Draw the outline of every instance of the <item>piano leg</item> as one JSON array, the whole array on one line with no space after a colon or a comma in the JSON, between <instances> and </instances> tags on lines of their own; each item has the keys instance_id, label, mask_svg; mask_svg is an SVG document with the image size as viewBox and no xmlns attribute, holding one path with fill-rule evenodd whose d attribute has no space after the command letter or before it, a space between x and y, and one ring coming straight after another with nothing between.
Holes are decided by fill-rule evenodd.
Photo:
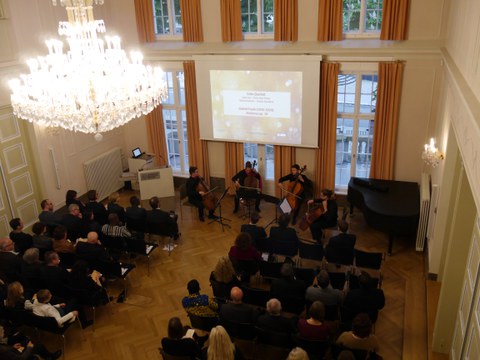
<instances>
[{"instance_id":1,"label":"piano leg","mask_svg":"<svg viewBox=\"0 0 480 360\"><path fill-rule=\"evenodd\" d=\"M388 253L389 256L393 255L392 254L392 249L394 236L391 232L389 235Z\"/></svg>"}]
</instances>

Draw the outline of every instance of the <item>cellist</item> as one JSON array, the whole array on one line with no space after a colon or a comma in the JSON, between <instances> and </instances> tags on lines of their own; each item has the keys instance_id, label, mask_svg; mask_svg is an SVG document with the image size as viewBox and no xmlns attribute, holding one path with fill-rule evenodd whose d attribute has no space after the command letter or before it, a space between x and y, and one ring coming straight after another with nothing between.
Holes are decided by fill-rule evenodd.
<instances>
[{"instance_id":1,"label":"cellist","mask_svg":"<svg viewBox=\"0 0 480 360\"><path fill-rule=\"evenodd\" d=\"M190 203L197 207L199 212L199 220L203 222L205 221L204 216L204 211L205 207L203 203L203 197L206 193L203 191L198 191L197 189L199 184L202 180L199 173L198 168L194 166L190 166L189 171L190 176L186 183L186 187L188 198L189 203ZM218 219L214 214L215 208L209 211L208 218L213 219Z\"/></svg>"},{"instance_id":2,"label":"cellist","mask_svg":"<svg viewBox=\"0 0 480 360\"><path fill-rule=\"evenodd\" d=\"M308 204L320 203L320 201L323 205L324 210L323 214L310 225L310 229L312 234L313 239L317 240L317 242L321 243L322 233L324 228L332 227L337 225L338 213L338 208L336 200L335 195L332 190L327 189L323 189L320 194L320 199L309 200Z\"/></svg>"},{"instance_id":3,"label":"cellist","mask_svg":"<svg viewBox=\"0 0 480 360\"><path fill-rule=\"evenodd\" d=\"M296 197L296 205L295 209L292 209L293 214L292 221L292 225L296 225L296 220L302 204L306 196L306 193L310 192L312 183L305 175L301 173L300 166L297 164L293 164L291 167L291 173L287 175L282 177L278 180L279 186L283 188L281 184L286 181L289 181L289 185L295 183L298 179L298 183L303 187L303 191L299 194L295 194L299 197Z\"/></svg>"},{"instance_id":4,"label":"cellist","mask_svg":"<svg viewBox=\"0 0 480 360\"><path fill-rule=\"evenodd\" d=\"M260 174L253 169L251 161L246 161L245 168L232 177L232 180L235 184L237 188L236 194L234 200L234 213L238 212L240 198L255 198L255 211L260 212L259 206L261 198L262 183L262 179ZM254 177L258 186L258 190L247 189L243 188L252 182L245 181L249 176Z\"/></svg>"}]
</instances>

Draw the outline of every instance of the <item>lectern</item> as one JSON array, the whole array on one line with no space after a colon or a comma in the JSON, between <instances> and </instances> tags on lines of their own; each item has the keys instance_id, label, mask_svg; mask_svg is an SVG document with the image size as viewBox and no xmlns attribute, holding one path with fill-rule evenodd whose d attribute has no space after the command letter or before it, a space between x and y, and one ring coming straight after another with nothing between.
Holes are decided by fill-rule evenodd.
<instances>
[{"instance_id":1,"label":"lectern","mask_svg":"<svg viewBox=\"0 0 480 360\"><path fill-rule=\"evenodd\" d=\"M140 191L140 195L142 200L146 199L150 199L151 197L156 196L160 198L173 197L175 196L172 167L164 168L145 169L138 172L138 179Z\"/></svg>"}]
</instances>

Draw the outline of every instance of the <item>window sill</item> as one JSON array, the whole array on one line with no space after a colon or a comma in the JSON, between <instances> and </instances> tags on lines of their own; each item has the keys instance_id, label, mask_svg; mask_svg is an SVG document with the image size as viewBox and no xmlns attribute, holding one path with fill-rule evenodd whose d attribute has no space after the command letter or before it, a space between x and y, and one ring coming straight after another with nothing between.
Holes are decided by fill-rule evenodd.
<instances>
[{"instance_id":1,"label":"window sill","mask_svg":"<svg viewBox=\"0 0 480 360\"><path fill-rule=\"evenodd\" d=\"M380 39L380 32L373 32L371 33L343 33L344 39Z\"/></svg>"}]
</instances>

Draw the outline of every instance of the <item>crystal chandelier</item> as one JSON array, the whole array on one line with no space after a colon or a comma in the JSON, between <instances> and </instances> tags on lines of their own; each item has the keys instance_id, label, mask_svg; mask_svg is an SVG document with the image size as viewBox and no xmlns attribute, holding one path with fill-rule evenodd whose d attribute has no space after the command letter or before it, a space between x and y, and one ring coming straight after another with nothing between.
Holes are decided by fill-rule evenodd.
<instances>
[{"instance_id":1,"label":"crystal chandelier","mask_svg":"<svg viewBox=\"0 0 480 360\"><path fill-rule=\"evenodd\" d=\"M432 137L429 144L425 144L424 147L424 151L422 154L422 159L426 164L431 166L435 168L444 157L443 153L438 150L435 145L435 141Z\"/></svg>"},{"instance_id":2,"label":"crystal chandelier","mask_svg":"<svg viewBox=\"0 0 480 360\"><path fill-rule=\"evenodd\" d=\"M47 40L48 55L29 59L27 63L31 72L9 82L12 89L11 102L15 116L49 127L57 127L85 133L97 133L96 139L102 139L99 133L108 131L125 124L134 118L149 113L167 97L167 88L161 68L143 65L143 55L138 52L132 52L129 59L120 45L120 38L104 36L104 40L99 37L99 33L105 33L105 25L103 20L94 20L92 6L93 0L60 0L60 4L66 8L69 22L60 22L58 31L60 36L65 36L69 47L67 52L63 53L63 42L56 39ZM95 0L95 4L103 4L105 0ZM52 0L53 5L57 5L57 0Z\"/></svg>"}]
</instances>

